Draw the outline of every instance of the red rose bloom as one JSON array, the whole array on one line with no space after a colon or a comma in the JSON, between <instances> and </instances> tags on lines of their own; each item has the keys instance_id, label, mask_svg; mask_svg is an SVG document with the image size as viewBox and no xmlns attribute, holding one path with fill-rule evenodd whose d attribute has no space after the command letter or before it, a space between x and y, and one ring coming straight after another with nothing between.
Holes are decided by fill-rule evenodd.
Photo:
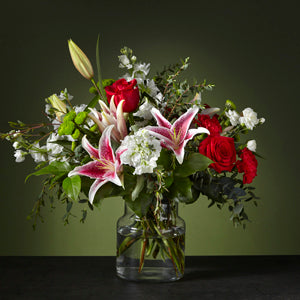
<instances>
[{"instance_id":1,"label":"red rose bloom","mask_svg":"<svg viewBox=\"0 0 300 300\"><path fill-rule=\"evenodd\" d=\"M222 133L222 128L220 124L216 115L214 115L211 119L209 115L202 114L198 114L197 120L196 118L194 121L194 123L198 125L200 127L204 127L210 131L210 136L220 135L221 131Z\"/></svg>"},{"instance_id":2,"label":"red rose bloom","mask_svg":"<svg viewBox=\"0 0 300 300\"><path fill-rule=\"evenodd\" d=\"M128 82L123 78L118 80L111 85L110 86L106 86L105 89L108 101L110 103L112 96L114 96L114 102L116 106L117 107L120 101L125 100L124 104L123 105L123 111L126 112L131 112L136 110L138 106L139 102L139 90L137 86L136 87L137 82L135 78L129 82Z\"/></svg>"},{"instance_id":3,"label":"red rose bloom","mask_svg":"<svg viewBox=\"0 0 300 300\"><path fill-rule=\"evenodd\" d=\"M215 162L208 167L215 169L219 173L223 171L231 171L236 161L236 152L234 143L234 139L232 138L221 136L215 135L217 136L209 136L202 141L199 146L199 153L203 154Z\"/></svg>"},{"instance_id":4,"label":"red rose bloom","mask_svg":"<svg viewBox=\"0 0 300 300\"><path fill-rule=\"evenodd\" d=\"M245 148L240 151L239 156L242 159L236 162L236 166L238 170L239 173L244 173L243 178L243 182L244 184L248 184L252 182L255 176L256 178L257 174L257 169L258 163L255 156L248 148Z\"/></svg>"}]
</instances>

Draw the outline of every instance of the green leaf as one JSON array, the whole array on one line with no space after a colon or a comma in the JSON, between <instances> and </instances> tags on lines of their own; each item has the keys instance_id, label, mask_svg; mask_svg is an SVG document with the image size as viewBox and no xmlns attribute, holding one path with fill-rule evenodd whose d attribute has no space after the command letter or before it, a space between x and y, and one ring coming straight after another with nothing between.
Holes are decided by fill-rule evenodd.
<instances>
[{"instance_id":1,"label":"green leaf","mask_svg":"<svg viewBox=\"0 0 300 300\"><path fill-rule=\"evenodd\" d=\"M185 178L179 177L175 177L172 185L169 189L172 198L185 203L192 203L195 201L192 193L191 186L192 188L192 183L188 177L183 177Z\"/></svg>"},{"instance_id":2,"label":"green leaf","mask_svg":"<svg viewBox=\"0 0 300 300\"><path fill-rule=\"evenodd\" d=\"M137 197L138 197L144 186L145 181L145 177L142 175L138 176L137 177L136 185L132 193L132 201L135 201Z\"/></svg>"},{"instance_id":3,"label":"green leaf","mask_svg":"<svg viewBox=\"0 0 300 300\"><path fill-rule=\"evenodd\" d=\"M84 111L89 113L89 111L90 113L89 108L94 108L97 104L100 99L99 95L96 95L89 103L85 109L86 110Z\"/></svg>"},{"instance_id":4,"label":"green leaf","mask_svg":"<svg viewBox=\"0 0 300 300\"><path fill-rule=\"evenodd\" d=\"M143 192L139 194L138 198L133 201L131 198L131 196L127 194L123 197L127 204L135 214L141 217L145 216L150 205L152 201L153 197L153 195L145 192Z\"/></svg>"},{"instance_id":5,"label":"green leaf","mask_svg":"<svg viewBox=\"0 0 300 300\"><path fill-rule=\"evenodd\" d=\"M190 176L198 171L202 171L206 169L213 161L211 160L207 157L199 153L194 153L189 156L187 160L186 160L180 165L175 169L175 176L184 177Z\"/></svg>"},{"instance_id":6,"label":"green leaf","mask_svg":"<svg viewBox=\"0 0 300 300\"><path fill-rule=\"evenodd\" d=\"M65 178L62 185L64 190L68 197L75 201L76 201L81 190L81 179L79 175L75 175L75 176Z\"/></svg>"},{"instance_id":7,"label":"green leaf","mask_svg":"<svg viewBox=\"0 0 300 300\"><path fill-rule=\"evenodd\" d=\"M163 166L164 170L171 170L172 168L172 156L171 152L165 149L162 149L160 155L160 156L157 161L157 165L159 165Z\"/></svg>"},{"instance_id":8,"label":"green leaf","mask_svg":"<svg viewBox=\"0 0 300 300\"><path fill-rule=\"evenodd\" d=\"M61 162L55 161L53 162L44 168L40 169L37 171L28 175L25 180L25 183L28 179L28 178L32 176L49 175L49 174L61 177L71 171L72 168L68 162Z\"/></svg>"},{"instance_id":9,"label":"green leaf","mask_svg":"<svg viewBox=\"0 0 300 300\"><path fill-rule=\"evenodd\" d=\"M100 53L99 48L100 36L98 35L96 47L96 63L97 67L98 79L99 83L102 83L101 69L100 62ZM102 98L104 99L102 100L106 100L106 93L104 89L102 84L99 84L99 86Z\"/></svg>"}]
</instances>

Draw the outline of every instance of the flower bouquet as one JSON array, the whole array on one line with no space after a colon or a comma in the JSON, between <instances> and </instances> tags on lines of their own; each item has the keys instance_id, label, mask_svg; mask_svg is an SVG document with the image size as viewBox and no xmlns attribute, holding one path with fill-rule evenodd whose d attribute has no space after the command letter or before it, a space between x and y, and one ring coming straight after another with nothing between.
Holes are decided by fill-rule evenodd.
<instances>
[{"instance_id":1,"label":"flower bouquet","mask_svg":"<svg viewBox=\"0 0 300 300\"><path fill-rule=\"evenodd\" d=\"M209 206L227 207L230 212L230 218L235 226L246 223L248 219L244 205L249 201L256 203L255 188L249 185L257 174L256 145L255 139L241 141L240 137L264 122L250 107L239 112L232 101L227 100L222 110L202 102L202 93L215 87L205 81L189 83L182 75L189 65L188 57L180 63L166 67L152 78L148 77L151 64L139 62L131 49L124 47L119 58L119 65L125 74L118 79L101 79L98 39L96 53L98 80L95 79L94 70L88 58L73 41L69 40L68 45L74 65L81 75L91 81L91 102L73 106L71 96L66 89L58 95L54 94L46 99L45 121L38 124L27 124L21 121L9 122L13 130L0 136L14 144L16 162L22 162L26 156L31 156L37 165L36 170L26 177L45 175L41 192L29 216L34 222L34 228L38 218L42 219L41 209L47 201L59 201L66 204L65 225L69 222L73 204L82 205L81 223L85 221L88 210L100 204L106 197L119 196L125 200L125 214L119 220L117 226L117 274L123 278L138 280L145 279L167 281L179 279L184 273L185 223L177 214L178 203L192 204L204 194L210 201Z\"/></svg>"}]
</instances>

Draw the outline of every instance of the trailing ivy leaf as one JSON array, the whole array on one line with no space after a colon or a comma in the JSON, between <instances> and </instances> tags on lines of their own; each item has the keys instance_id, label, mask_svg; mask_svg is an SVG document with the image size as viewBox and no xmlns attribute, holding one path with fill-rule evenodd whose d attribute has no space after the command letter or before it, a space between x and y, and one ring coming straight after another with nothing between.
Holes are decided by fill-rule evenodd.
<instances>
[{"instance_id":1,"label":"trailing ivy leaf","mask_svg":"<svg viewBox=\"0 0 300 300\"><path fill-rule=\"evenodd\" d=\"M211 160L207 157L199 153L193 153L180 165L175 169L175 176L186 177L191 175L197 172L198 171L202 171L206 169L213 161Z\"/></svg>"},{"instance_id":2,"label":"trailing ivy leaf","mask_svg":"<svg viewBox=\"0 0 300 300\"><path fill-rule=\"evenodd\" d=\"M35 172L30 174L26 177L25 182L29 179L28 178L34 175L34 176L47 175L52 174L50 175L62 176L68 173L72 169L69 163L67 162L61 162L55 161L53 162L47 166Z\"/></svg>"},{"instance_id":3,"label":"trailing ivy leaf","mask_svg":"<svg viewBox=\"0 0 300 300\"><path fill-rule=\"evenodd\" d=\"M75 175L75 176L65 178L62 185L65 192L68 196L70 198L75 201L77 201L81 188L81 179L79 175Z\"/></svg>"},{"instance_id":4,"label":"trailing ivy leaf","mask_svg":"<svg viewBox=\"0 0 300 300\"><path fill-rule=\"evenodd\" d=\"M233 209L234 214L235 214L239 215L242 211L244 207L242 203L240 203L236 205Z\"/></svg>"},{"instance_id":5,"label":"trailing ivy leaf","mask_svg":"<svg viewBox=\"0 0 300 300\"><path fill-rule=\"evenodd\" d=\"M66 210L68 214L71 210L73 205L73 202L69 201L67 204Z\"/></svg>"}]
</instances>

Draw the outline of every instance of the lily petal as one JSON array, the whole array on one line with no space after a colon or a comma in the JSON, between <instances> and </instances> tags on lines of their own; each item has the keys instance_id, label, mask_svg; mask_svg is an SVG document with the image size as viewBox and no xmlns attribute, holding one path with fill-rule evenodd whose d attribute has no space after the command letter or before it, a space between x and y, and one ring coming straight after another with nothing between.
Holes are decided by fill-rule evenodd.
<instances>
[{"instance_id":1,"label":"lily petal","mask_svg":"<svg viewBox=\"0 0 300 300\"><path fill-rule=\"evenodd\" d=\"M99 100L100 108L101 106L102 111L108 114L110 113L110 111L108 107L106 104L104 104L106 103L101 100Z\"/></svg>"},{"instance_id":2,"label":"lily petal","mask_svg":"<svg viewBox=\"0 0 300 300\"><path fill-rule=\"evenodd\" d=\"M179 144L182 143L186 136L188 130L191 124L191 123L198 111L198 107L194 106L195 107L191 108L185 113L178 118L174 123L171 128L171 131L176 133L176 136L180 135L179 136Z\"/></svg>"},{"instance_id":3,"label":"lily petal","mask_svg":"<svg viewBox=\"0 0 300 300\"><path fill-rule=\"evenodd\" d=\"M114 162L115 160L115 156L113 150L111 146L110 138L112 129L114 128L114 125L111 125L107 127L106 128L103 132L99 141L99 158L102 159L109 160L107 161Z\"/></svg>"},{"instance_id":4,"label":"lily petal","mask_svg":"<svg viewBox=\"0 0 300 300\"><path fill-rule=\"evenodd\" d=\"M149 131L150 134L162 140L168 140L172 141L172 133L169 129L162 127L151 126L147 126L145 129Z\"/></svg>"},{"instance_id":5,"label":"lily petal","mask_svg":"<svg viewBox=\"0 0 300 300\"><path fill-rule=\"evenodd\" d=\"M153 115L156 120L158 125L162 127L165 127L169 129L173 126L172 125L167 119L163 117L159 110L153 107L151 110L152 115Z\"/></svg>"},{"instance_id":6,"label":"lily petal","mask_svg":"<svg viewBox=\"0 0 300 300\"><path fill-rule=\"evenodd\" d=\"M115 97L114 94L111 98L110 103L110 111L116 118L116 113L117 109L115 105L114 98Z\"/></svg>"},{"instance_id":7,"label":"lily petal","mask_svg":"<svg viewBox=\"0 0 300 300\"><path fill-rule=\"evenodd\" d=\"M123 104L125 101L126 100L121 100L123 101L120 101L117 107L116 115L117 121L117 126L118 132L120 132L121 139L124 139L128 134L127 130L126 123L123 112ZM112 100L111 102L113 102Z\"/></svg>"},{"instance_id":8,"label":"lily petal","mask_svg":"<svg viewBox=\"0 0 300 300\"><path fill-rule=\"evenodd\" d=\"M82 139L82 147L89 153L90 157L94 158L99 159L98 149L94 148L89 142L86 137L86 135L84 135L84 137Z\"/></svg>"},{"instance_id":9,"label":"lily petal","mask_svg":"<svg viewBox=\"0 0 300 300\"><path fill-rule=\"evenodd\" d=\"M68 174L69 177L76 175L81 175L89 177L93 179L103 179L106 171L104 168L100 168L103 166L96 160L94 160L84 165L76 167L71 171Z\"/></svg>"},{"instance_id":10,"label":"lily petal","mask_svg":"<svg viewBox=\"0 0 300 300\"><path fill-rule=\"evenodd\" d=\"M99 188L103 185L109 181L105 179L98 179L96 180L95 180L93 184L91 186L89 192L89 202L92 204L94 200L95 195Z\"/></svg>"},{"instance_id":11,"label":"lily petal","mask_svg":"<svg viewBox=\"0 0 300 300\"><path fill-rule=\"evenodd\" d=\"M199 127L196 129L190 129L187 134L185 140L188 141L192 139L196 134L200 134L205 133L210 134L209 130L203 127Z\"/></svg>"}]
</instances>

